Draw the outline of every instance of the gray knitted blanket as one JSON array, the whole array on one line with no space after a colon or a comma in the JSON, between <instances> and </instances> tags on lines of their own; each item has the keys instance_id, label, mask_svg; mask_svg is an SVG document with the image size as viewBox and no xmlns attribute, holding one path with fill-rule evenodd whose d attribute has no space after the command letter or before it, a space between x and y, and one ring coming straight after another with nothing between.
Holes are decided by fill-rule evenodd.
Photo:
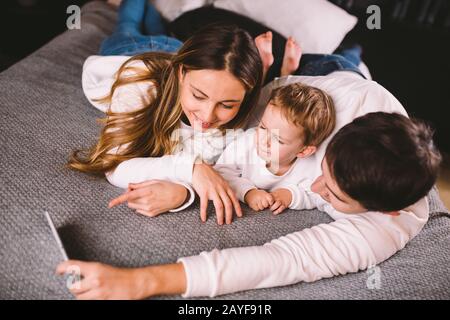
<instances>
[{"instance_id":1,"label":"gray knitted blanket","mask_svg":"<svg viewBox=\"0 0 450 320\"><path fill-rule=\"evenodd\" d=\"M200 222L198 204L183 212L166 214L154 219L141 216L124 206L108 210L107 202L122 191L110 185L106 180L67 170L64 165L71 150L91 145L101 130L96 120L104 115L91 106L83 95L81 84L82 63L88 56L96 53L102 39L111 32L116 17L113 9L102 2L93 2L83 7L81 30L70 30L59 36L24 60L0 74L0 136L1 142L0 165L0 299L69 299L73 298L65 287L64 279L54 275L55 267L60 261L60 254L43 215L46 209L52 214L70 258L102 262L118 266L143 266L149 264L174 262L178 257L196 254L210 249L263 244L273 239L318 224L332 221L327 215L316 210L302 211L288 211L276 217L267 211L256 215L250 212L230 225L218 226L211 217L205 225ZM301 283L285 287L249 291L220 297L243 299L417 299L450 298L449 250L450 246L450 217L434 188L429 197L432 214L423 231L402 250L380 265L380 288L374 288L367 284L371 274L365 271L322 280L312 283ZM215 217L212 207L209 216Z\"/></svg>"}]
</instances>

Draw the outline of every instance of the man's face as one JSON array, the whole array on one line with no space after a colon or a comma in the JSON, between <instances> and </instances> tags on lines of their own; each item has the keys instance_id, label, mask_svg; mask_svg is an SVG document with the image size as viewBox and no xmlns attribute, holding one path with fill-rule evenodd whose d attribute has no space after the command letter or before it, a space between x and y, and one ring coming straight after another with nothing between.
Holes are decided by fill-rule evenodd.
<instances>
[{"instance_id":1,"label":"man's face","mask_svg":"<svg viewBox=\"0 0 450 320\"><path fill-rule=\"evenodd\" d=\"M326 201L331 204L332 207L338 211L351 214L367 212L368 210L362 206L359 202L353 199L342 191L338 186L335 180L331 175L329 167L325 158L324 158L321 165L322 169L322 175L317 178L312 185L311 188L312 191L318 194Z\"/></svg>"}]
</instances>

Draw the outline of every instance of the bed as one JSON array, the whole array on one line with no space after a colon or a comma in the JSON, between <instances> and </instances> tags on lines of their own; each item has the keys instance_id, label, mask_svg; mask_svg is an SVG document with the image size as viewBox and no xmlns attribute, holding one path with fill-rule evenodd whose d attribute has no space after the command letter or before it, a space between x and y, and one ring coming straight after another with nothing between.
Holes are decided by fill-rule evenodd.
<instances>
[{"instance_id":1,"label":"bed","mask_svg":"<svg viewBox=\"0 0 450 320\"><path fill-rule=\"evenodd\" d=\"M70 171L64 167L70 151L93 143L101 128L95 121L104 115L91 106L84 96L81 87L82 64L87 57L97 52L100 42L113 28L116 12L104 2L91 2L82 8L82 30L68 30L31 55L0 74L0 136L2 148L0 158L0 299L74 299L66 288L64 279L55 275L55 268L62 258L44 216L44 210L50 212L71 258L101 262L124 267L173 262L179 257L197 254L204 250L239 246L260 245L270 240L317 224L332 221L327 215L316 210L300 211L288 211L275 218L269 211L254 215L244 206L245 217L225 226L219 226L211 218L204 224L200 223L198 202L185 212L165 214L155 219L139 216L125 206L107 209L108 201L122 192L105 180ZM249 291L218 297L227 299L450 299L450 214L440 200L437 189L433 189L429 195L431 214L429 221L420 234L401 251L378 266L379 286L371 285L372 271L363 271L309 283L304 283L283 287ZM215 213L210 205L209 217Z\"/></svg>"}]
</instances>

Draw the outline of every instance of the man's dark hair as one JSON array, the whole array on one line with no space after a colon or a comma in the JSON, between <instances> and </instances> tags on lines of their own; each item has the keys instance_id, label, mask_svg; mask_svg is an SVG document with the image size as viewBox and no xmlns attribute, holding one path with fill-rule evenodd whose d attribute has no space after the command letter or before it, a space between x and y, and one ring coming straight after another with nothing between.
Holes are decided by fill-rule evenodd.
<instances>
[{"instance_id":1,"label":"man's dark hair","mask_svg":"<svg viewBox=\"0 0 450 320\"><path fill-rule=\"evenodd\" d=\"M339 130L330 142L327 148L325 157L332 176L336 181L340 189L367 209L371 211L395 211L403 209L415 203L429 192L435 183L437 176L441 159L441 155L435 146L432 139L433 133L429 127L419 120L411 119L399 114L393 113L376 112L367 114L354 120Z\"/></svg>"}]
</instances>

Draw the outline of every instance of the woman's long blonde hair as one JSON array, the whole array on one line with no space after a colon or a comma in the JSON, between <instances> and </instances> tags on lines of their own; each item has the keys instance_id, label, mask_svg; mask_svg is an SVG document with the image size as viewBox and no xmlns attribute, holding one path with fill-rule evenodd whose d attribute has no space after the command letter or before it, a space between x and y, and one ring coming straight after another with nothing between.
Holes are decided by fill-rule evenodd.
<instances>
[{"instance_id":1,"label":"woman's long blonde hair","mask_svg":"<svg viewBox=\"0 0 450 320\"><path fill-rule=\"evenodd\" d=\"M227 70L242 82L246 90L246 95L237 115L221 129L236 129L244 126L258 100L262 79L262 64L253 40L247 32L234 26L225 26L213 25L200 30L187 40L176 54L157 52L150 52L134 56L128 60L119 68L116 79L108 96L98 100L104 103L110 103L117 87L131 83L149 81L154 85L149 93L150 103L144 107L132 112L120 113L114 113L109 110L106 118L100 120L104 125L97 143L88 150L75 150L70 157L68 167L75 170L93 174L102 174L114 169L123 161L137 157L160 157L174 152L178 142L171 136L180 125L180 119L183 115L179 95L179 71L201 70L205 69L216 70ZM138 71L131 64L137 61L141 61L146 65L146 70ZM120 152L112 153L108 151L120 147Z\"/></svg>"}]
</instances>

